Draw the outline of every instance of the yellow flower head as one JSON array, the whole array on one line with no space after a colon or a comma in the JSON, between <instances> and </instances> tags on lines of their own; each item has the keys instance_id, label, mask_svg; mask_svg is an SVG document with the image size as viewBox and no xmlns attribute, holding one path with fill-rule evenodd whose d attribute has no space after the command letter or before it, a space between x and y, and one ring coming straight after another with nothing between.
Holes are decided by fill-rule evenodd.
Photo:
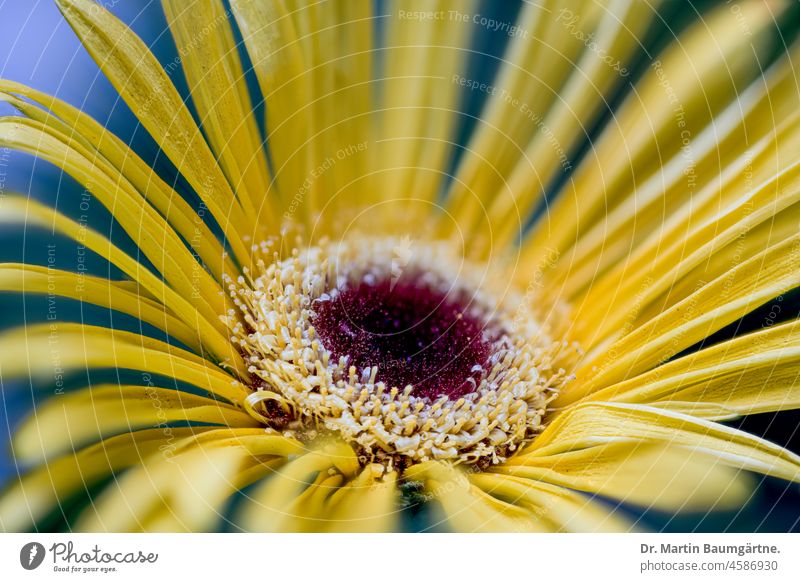
<instances>
[{"instance_id":1,"label":"yellow flower head","mask_svg":"<svg viewBox=\"0 0 800 582\"><path fill-rule=\"evenodd\" d=\"M627 531L633 524L597 497L670 512L740 507L753 491L749 472L800 482L800 457L777 445L719 422L750 414L800 408L800 336L797 319L766 320L748 333L716 340L716 333L800 285L800 93L794 68L800 48L780 46L780 20L792 12L787 3L746 0L712 9L657 53L644 43L661 20L658 3L625 0L525 2L504 20L477 2L419 1L161 0L179 58L163 66L128 27L93 0L56 0L66 21L192 192L185 197L115 135L75 107L21 84L0 79L0 96L21 114L0 119L0 146L26 152L61 168L107 209L138 249L135 255L84 223L23 195L0 199L0 222L43 228L78 242L122 274L114 279L27 263L0 265L0 291L73 299L142 321L131 331L57 320L0 333L0 382L54 390L15 431L11 448L20 473L0 496L0 530L40 529L58 509L73 504L67 526L81 530L393 531L406 526L406 513L426 512L431 525L458 531ZM479 38L488 34L505 45L492 76L478 70ZM92 372L111 369L138 380L93 383ZM190 104L172 84L180 69L188 82ZM84 372L80 387L62 388L73 372Z\"/></svg>"}]
</instances>

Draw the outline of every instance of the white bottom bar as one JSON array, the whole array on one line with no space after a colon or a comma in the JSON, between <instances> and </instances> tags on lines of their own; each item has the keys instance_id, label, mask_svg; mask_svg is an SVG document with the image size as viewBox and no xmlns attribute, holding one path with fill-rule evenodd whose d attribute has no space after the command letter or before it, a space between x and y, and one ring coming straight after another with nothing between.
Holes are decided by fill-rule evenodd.
<instances>
[{"instance_id":1,"label":"white bottom bar","mask_svg":"<svg viewBox=\"0 0 800 582\"><path fill-rule=\"evenodd\" d=\"M217 577L223 582L247 580L307 581L425 581L433 579L498 582L577 579L614 581L660 579L691 580L800 580L800 536L789 534L593 534L577 535L463 534L352 535L192 534L0 534L0 572L3 580L62 580L97 579L121 581L164 580L191 582L179 576L195 575L203 582Z\"/></svg>"}]
</instances>

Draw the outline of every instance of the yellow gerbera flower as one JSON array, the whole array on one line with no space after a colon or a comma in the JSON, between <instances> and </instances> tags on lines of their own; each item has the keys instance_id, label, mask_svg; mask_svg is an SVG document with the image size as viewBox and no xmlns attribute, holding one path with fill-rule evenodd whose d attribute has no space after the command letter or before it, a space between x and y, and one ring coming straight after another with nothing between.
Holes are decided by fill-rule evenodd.
<instances>
[{"instance_id":1,"label":"yellow gerbera flower","mask_svg":"<svg viewBox=\"0 0 800 582\"><path fill-rule=\"evenodd\" d=\"M524 3L513 23L482 14L478 2L403 0L378 12L373 2L261 0L162 0L179 58L165 69L129 28L92 0L56 0L61 12L116 89L200 201L194 206L115 135L69 104L12 81L0 81L0 97L22 114L0 119L0 145L32 154L61 168L106 207L140 251L135 257L86 224L22 195L2 198L0 222L47 228L97 254L125 276L111 279L34 264L0 264L0 291L69 298L135 317L143 324L135 331L54 320L0 334L0 379L56 391L18 428L12 441L14 460L26 469L0 496L0 527L8 532L41 527L46 518L82 494L92 500L69 518L78 530L216 530L226 521L246 530L400 530L404 513L423 503L442 527L455 530L568 531L628 530L632 525L598 497L671 512L741 506L752 490L751 472L800 482L800 458L781 447L716 421L800 407L800 325L794 318L719 342L703 340L799 285L800 94L792 60L800 57L800 47L781 50L777 23L789 9L783 2L740 1L711 10L659 53L645 56L641 41L660 17L650 3L625 0ZM472 72L474 38L489 31L506 36L505 54L492 81ZM91 382L98 368L139 372L137 381ZM461 103L469 97L485 100L480 118L466 131ZM180 65L188 83L192 104L184 102L170 79ZM83 388L62 389L73 372L83 372ZM601 120L602 127L582 156L575 154ZM259 90L265 105L265 124L254 108ZM250 63L259 88L246 83Z\"/></svg>"}]
</instances>

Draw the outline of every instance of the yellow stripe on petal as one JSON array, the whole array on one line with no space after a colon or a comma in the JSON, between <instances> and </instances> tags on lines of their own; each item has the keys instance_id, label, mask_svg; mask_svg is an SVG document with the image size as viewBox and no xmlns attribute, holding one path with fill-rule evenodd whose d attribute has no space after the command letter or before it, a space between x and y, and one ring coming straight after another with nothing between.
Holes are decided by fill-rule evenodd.
<instances>
[{"instance_id":1,"label":"yellow stripe on petal","mask_svg":"<svg viewBox=\"0 0 800 582\"><path fill-rule=\"evenodd\" d=\"M113 281L80 273L73 273L36 265L18 264L0 264L0 291L24 293L28 295L39 294L55 295L106 308L130 315L161 330L192 348L199 350L201 345L197 332L169 312L165 307L137 292L136 288L126 281Z\"/></svg>"},{"instance_id":2,"label":"yellow stripe on petal","mask_svg":"<svg viewBox=\"0 0 800 582\"><path fill-rule=\"evenodd\" d=\"M6 380L28 377L62 386L65 374L72 371L87 371L97 368L128 369L164 376L185 382L234 402L241 401L248 393L240 382L220 368L194 354L159 341L132 333L85 325L58 323L54 329L48 324L29 326L0 334L0 375Z\"/></svg>"},{"instance_id":3,"label":"yellow stripe on petal","mask_svg":"<svg viewBox=\"0 0 800 582\"><path fill-rule=\"evenodd\" d=\"M752 435L720 424L649 406L617 403L588 403L575 406L557 416L527 449L509 460L508 464L526 463L533 459L546 463L543 458L608 443L648 443L679 447L698 454L711 456L720 464L793 481L800 481L800 457L781 447Z\"/></svg>"},{"instance_id":4,"label":"yellow stripe on petal","mask_svg":"<svg viewBox=\"0 0 800 582\"><path fill-rule=\"evenodd\" d=\"M514 532L549 531L548 525L536 521L535 514L527 509L504 502L491 496L478 487L472 485L464 472L447 464L434 461L411 465L404 473L404 480L421 482L424 486L425 494L439 503L443 524L455 531L464 532Z\"/></svg>"},{"instance_id":5,"label":"yellow stripe on petal","mask_svg":"<svg viewBox=\"0 0 800 582\"><path fill-rule=\"evenodd\" d=\"M738 508L746 501L753 487L745 474L722 464L715 458L702 451L687 451L658 440L646 441L638 434L626 434L624 425L598 426L592 435L586 434L590 428L580 424L574 439L568 440L564 431L575 429L578 422L583 422L584 418L576 414L559 426L560 442L538 448L534 445L490 471L498 473L547 483L619 500L644 507L652 507L671 512L697 510Z\"/></svg>"},{"instance_id":6,"label":"yellow stripe on petal","mask_svg":"<svg viewBox=\"0 0 800 582\"><path fill-rule=\"evenodd\" d=\"M313 134L312 100L312 82L309 74L310 64L305 61L299 35L290 10L284 1L264 2L249 0L231 0L231 6L253 65L266 105L267 138L273 164L274 178L284 206L292 219L299 222L312 219L318 199L316 180L311 179L307 187L303 186L315 166L312 151L308 140ZM299 197L294 209L290 204L295 196Z\"/></svg>"},{"instance_id":7,"label":"yellow stripe on petal","mask_svg":"<svg viewBox=\"0 0 800 582\"><path fill-rule=\"evenodd\" d=\"M800 234L767 249L702 287L691 295L626 335L593 359L591 352L576 373L577 380L564 391L556 401L555 406L562 406L599 389L606 387L657 366L666 360L743 316L768 300L800 285L800 273L797 269L800 247Z\"/></svg>"},{"instance_id":8,"label":"yellow stripe on petal","mask_svg":"<svg viewBox=\"0 0 800 582\"><path fill-rule=\"evenodd\" d=\"M654 370L589 395L586 400L622 402L647 404L708 419L723 420L743 415L800 408L800 325L796 320L721 343L670 362Z\"/></svg>"},{"instance_id":9,"label":"yellow stripe on petal","mask_svg":"<svg viewBox=\"0 0 800 582\"><path fill-rule=\"evenodd\" d=\"M229 13L220 0L194 0L190 2L175 0L162 0L170 31L175 40L194 103L211 146L229 182L247 212L257 219L257 223L266 227L265 232L277 233L277 208L275 196L268 196L270 181L265 154L234 37L228 19Z\"/></svg>"},{"instance_id":10,"label":"yellow stripe on petal","mask_svg":"<svg viewBox=\"0 0 800 582\"><path fill-rule=\"evenodd\" d=\"M189 422L239 427L255 427L260 425L241 409L224 403L178 390L148 386L118 385L101 385L90 388L55 396L36 408L33 414L16 431L12 443L15 458L22 462L42 461L80 448L122 432L130 432L175 422Z\"/></svg>"},{"instance_id":11,"label":"yellow stripe on petal","mask_svg":"<svg viewBox=\"0 0 800 582\"><path fill-rule=\"evenodd\" d=\"M0 79L0 100L6 100L22 113L68 138L79 141L91 153L90 158L98 163L104 158L147 199L194 250L217 280L222 282L222 272L235 273L236 269L219 242L201 216L131 149L105 127L81 111L60 100L18 83ZM40 105L42 109L21 99L17 95L25 97Z\"/></svg>"},{"instance_id":12,"label":"yellow stripe on petal","mask_svg":"<svg viewBox=\"0 0 800 582\"><path fill-rule=\"evenodd\" d=\"M77 493L87 490L101 480L119 471L143 462L160 451L171 450L172 443L196 433L202 433L211 429L194 427L196 428L175 428L167 435L163 429L155 429L123 434L103 441L67 457L63 457L36 469L14 482L0 498L0 529L7 532L18 532L30 529Z\"/></svg>"},{"instance_id":13,"label":"yellow stripe on petal","mask_svg":"<svg viewBox=\"0 0 800 582\"><path fill-rule=\"evenodd\" d=\"M104 236L31 199L17 196L8 196L0 201L0 223L10 223L23 224L27 227L39 226L61 234L79 243L108 261L140 285L152 297L156 299L187 325L192 326L197 330L197 335L206 347L218 360L227 362L243 374L245 369L241 357L232 348L229 337L221 333L217 327L203 317L191 302L171 288L140 263L115 246Z\"/></svg>"},{"instance_id":14,"label":"yellow stripe on petal","mask_svg":"<svg viewBox=\"0 0 800 582\"><path fill-rule=\"evenodd\" d=\"M358 461L351 447L343 443L337 443L303 454L283 467L254 490L247 502L241 507L236 522L248 531L271 531L275 532L320 531L330 526L331 513L326 500L341 486L356 475L359 469Z\"/></svg>"},{"instance_id":15,"label":"yellow stripe on petal","mask_svg":"<svg viewBox=\"0 0 800 582\"><path fill-rule=\"evenodd\" d=\"M331 506L327 531L342 532L394 532L399 511L397 481L397 475L394 471L386 475L382 465L367 465L358 476L340 488L331 495L329 502Z\"/></svg>"},{"instance_id":16,"label":"yellow stripe on petal","mask_svg":"<svg viewBox=\"0 0 800 582\"><path fill-rule=\"evenodd\" d=\"M144 43L123 23L114 17L105 7L90 0L57 0L58 7L83 44L112 84L168 157L181 172L212 213L226 234L236 258L243 265L249 265L250 251L243 241L256 234L255 216L248 216L241 207L192 117L166 73Z\"/></svg>"},{"instance_id":17,"label":"yellow stripe on petal","mask_svg":"<svg viewBox=\"0 0 800 582\"><path fill-rule=\"evenodd\" d=\"M787 132L800 105L800 95L795 84L792 59L787 55L756 80L705 129L686 143L685 149L664 162L660 170L634 189L630 189L618 205L609 211L605 217L583 233L574 247L562 253L557 269L549 277L555 284L565 279L565 287L558 293L561 298L573 301L599 282L606 272L630 259L632 248L639 255L638 246L672 239L677 217L698 221L746 192L748 182L753 185L767 179L793 159L796 148L792 132ZM640 280L638 267L628 271L627 275ZM795 58L800 57L800 45L795 51ZM702 198L710 198L714 205L704 202ZM720 185L712 185L719 180L725 181Z\"/></svg>"},{"instance_id":18,"label":"yellow stripe on petal","mask_svg":"<svg viewBox=\"0 0 800 582\"><path fill-rule=\"evenodd\" d=\"M142 531L195 532L214 531L223 520L224 504L232 494L249 483L256 475L247 469L257 466L263 475L279 466L283 459L256 460L241 446L219 446L207 437L203 444L188 439L182 450L173 454L156 457L128 472L106 488L80 516L75 526L77 531L98 531L121 532ZM204 436L213 438L217 434L212 432Z\"/></svg>"},{"instance_id":19,"label":"yellow stripe on petal","mask_svg":"<svg viewBox=\"0 0 800 582\"><path fill-rule=\"evenodd\" d=\"M103 204L171 286L185 297L193 297L199 310L220 329L225 329L217 317L225 311L222 289L195 259L178 236L165 221L133 188L121 175L96 158L78 142L34 120L18 118L0 118L0 144L29 153L58 166L75 178Z\"/></svg>"},{"instance_id":20,"label":"yellow stripe on petal","mask_svg":"<svg viewBox=\"0 0 800 582\"><path fill-rule=\"evenodd\" d=\"M720 6L686 31L653 62L645 75L602 132L593 149L582 162L525 245L525 264L537 264L544 256L555 251L561 253L572 246L581 233L591 226L619 201L620 195L639 185L682 147L682 137L695 135L708 125L721 110L736 97L737 92L759 73L763 62L779 37L775 32L777 17L788 7L788 2L765 3L758 0L751 0L739 3L741 11L733 12L726 6ZM743 42L743 22L750 33Z\"/></svg>"},{"instance_id":21,"label":"yellow stripe on petal","mask_svg":"<svg viewBox=\"0 0 800 582\"><path fill-rule=\"evenodd\" d=\"M589 497L562 487L539 481L495 473L476 473L468 475L470 482L490 495L504 499L513 504L527 506L538 520L549 526L553 531L576 532L628 532L635 529L632 523L623 517L612 507L606 507Z\"/></svg>"}]
</instances>

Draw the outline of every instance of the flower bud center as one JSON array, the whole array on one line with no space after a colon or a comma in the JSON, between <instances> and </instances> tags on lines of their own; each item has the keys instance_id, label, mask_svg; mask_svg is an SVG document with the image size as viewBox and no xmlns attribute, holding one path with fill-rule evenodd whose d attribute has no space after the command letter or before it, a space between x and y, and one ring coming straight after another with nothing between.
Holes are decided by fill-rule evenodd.
<instances>
[{"instance_id":1,"label":"flower bud center","mask_svg":"<svg viewBox=\"0 0 800 582\"><path fill-rule=\"evenodd\" d=\"M415 396L435 399L443 395L455 400L472 392L480 381L479 374L492 351L492 338L478 309L470 309L469 297L452 297L423 283L413 275L397 281L361 282L341 290L331 299L315 302L313 308L315 315L312 322L318 335L335 360L347 356L350 363L360 369L378 366L377 381L402 388L411 385Z\"/></svg>"}]
</instances>

